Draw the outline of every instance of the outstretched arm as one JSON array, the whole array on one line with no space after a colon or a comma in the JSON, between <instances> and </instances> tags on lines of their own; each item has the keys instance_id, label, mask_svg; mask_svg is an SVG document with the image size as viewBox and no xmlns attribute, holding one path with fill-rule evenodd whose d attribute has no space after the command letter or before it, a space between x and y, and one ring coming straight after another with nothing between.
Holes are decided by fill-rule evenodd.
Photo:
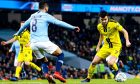
<instances>
[{"instance_id":1,"label":"outstretched arm","mask_svg":"<svg viewBox=\"0 0 140 84\"><path fill-rule=\"evenodd\" d=\"M61 21L57 19L50 15L49 18L50 18L49 21L50 23L55 24L59 26L61 26L65 28L72 29L73 29L77 32L81 31L80 30L80 28L76 26L73 26L63 21Z\"/></svg>"},{"instance_id":2,"label":"outstretched arm","mask_svg":"<svg viewBox=\"0 0 140 84\"><path fill-rule=\"evenodd\" d=\"M103 35L101 33L99 39L96 49L96 51L99 51L101 45L103 40Z\"/></svg>"},{"instance_id":3,"label":"outstretched arm","mask_svg":"<svg viewBox=\"0 0 140 84\"><path fill-rule=\"evenodd\" d=\"M123 28L121 32L124 34L124 37L126 41L126 46L129 47L131 46L131 44L129 40L129 36L127 31Z\"/></svg>"},{"instance_id":4,"label":"outstretched arm","mask_svg":"<svg viewBox=\"0 0 140 84\"><path fill-rule=\"evenodd\" d=\"M13 38L7 41L3 41L2 40L1 45L5 45L15 42L16 40L17 39Z\"/></svg>"},{"instance_id":5,"label":"outstretched arm","mask_svg":"<svg viewBox=\"0 0 140 84\"><path fill-rule=\"evenodd\" d=\"M121 32L122 32L126 41L126 46L129 47L131 46L131 44L129 40L129 36L127 31L118 23L116 25L116 29Z\"/></svg>"}]
</instances>

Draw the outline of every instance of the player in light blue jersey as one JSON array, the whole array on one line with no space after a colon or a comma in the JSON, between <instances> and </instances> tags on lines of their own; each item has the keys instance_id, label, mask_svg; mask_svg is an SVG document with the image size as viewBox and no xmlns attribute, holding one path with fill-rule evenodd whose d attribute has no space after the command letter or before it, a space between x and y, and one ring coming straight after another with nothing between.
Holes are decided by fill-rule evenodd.
<instances>
[{"instance_id":1,"label":"player in light blue jersey","mask_svg":"<svg viewBox=\"0 0 140 84\"><path fill-rule=\"evenodd\" d=\"M64 55L61 49L55 44L50 41L48 35L48 27L50 23L53 24L69 29L74 30L77 32L81 31L80 30L80 28L75 26L73 26L65 22L59 20L55 18L51 15L45 12L49 11L48 10L48 4L45 2L40 2L39 5L39 11L31 15L29 19L26 21L25 22L25 23L19 30L15 35L18 35L29 26L30 26L30 43L31 41L30 45L33 51L33 52L37 58L38 59L42 60L43 64L43 71L45 75L45 76L51 84L50 78L51 79L52 79L50 75L48 74L48 70L47 65L48 67L48 61L45 57L44 53L46 52L51 54L57 56L56 66L56 70L53 76L57 79L58 79L62 82L66 82L66 80L61 76L60 71L61 67L63 63Z\"/></svg>"},{"instance_id":2,"label":"player in light blue jersey","mask_svg":"<svg viewBox=\"0 0 140 84\"><path fill-rule=\"evenodd\" d=\"M19 54L20 48L20 43L17 41L16 41L14 42L13 43L10 49L9 48L9 52L15 52L15 54L14 65L16 68L17 64L18 61L17 60Z\"/></svg>"}]
</instances>

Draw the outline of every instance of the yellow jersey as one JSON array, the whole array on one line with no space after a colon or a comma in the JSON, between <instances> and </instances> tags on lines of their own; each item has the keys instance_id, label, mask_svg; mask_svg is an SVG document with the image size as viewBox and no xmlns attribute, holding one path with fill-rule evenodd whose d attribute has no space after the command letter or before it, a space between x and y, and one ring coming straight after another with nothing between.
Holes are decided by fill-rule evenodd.
<instances>
[{"instance_id":1,"label":"yellow jersey","mask_svg":"<svg viewBox=\"0 0 140 84\"><path fill-rule=\"evenodd\" d=\"M19 41L20 45L20 52L18 56L18 60L19 62L28 61L32 61L33 56L32 58L32 52L31 48L26 46L29 42L30 40L30 34L28 30L26 30L22 32L20 36L15 36L14 38Z\"/></svg>"},{"instance_id":2,"label":"yellow jersey","mask_svg":"<svg viewBox=\"0 0 140 84\"><path fill-rule=\"evenodd\" d=\"M113 48L113 46L117 47L115 46L120 46L121 47L122 46L120 38L119 31L122 31L123 27L117 22L114 20L110 19L108 22L107 26L105 27L103 27L103 26L100 22L97 26L97 28L101 35L102 33L103 36L104 46L106 46L110 48Z\"/></svg>"},{"instance_id":3,"label":"yellow jersey","mask_svg":"<svg viewBox=\"0 0 140 84\"><path fill-rule=\"evenodd\" d=\"M19 41L20 45L23 45L24 46L29 43L30 39L30 34L28 30L24 30L26 31L22 32L20 36L15 36L14 38Z\"/></svg>"}]
</instances>

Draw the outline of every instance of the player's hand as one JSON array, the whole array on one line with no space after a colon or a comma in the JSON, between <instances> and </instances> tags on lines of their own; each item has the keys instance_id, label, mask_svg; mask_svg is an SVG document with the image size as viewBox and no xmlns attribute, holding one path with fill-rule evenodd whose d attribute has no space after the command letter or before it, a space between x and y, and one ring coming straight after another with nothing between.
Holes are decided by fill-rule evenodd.
<instances>
[{"instance_id":1,"label":"player's hand","mask_svg":"<svg viewBox=\"0 0 140 84\"><path fill-rule=\"evenodd\" d=\"M126 41L126 47L130 47L131 45L130 41Z\"/></svg>"},{"instance_id":2,"label":"player's hand","mask_svg":"<svg viewBox=\"0 0 140 84\"><path fill-rule=\"evenodd\" d=\"M80 30L80 28L79 27L75 27L74 31L75 30L77 32L81 31Z\"/></svg>"},{"instance_id":3,"label":"player's hand","mask_svg":"<svg viewBox=\"0 0 140 84\"><path fill-rule=\"evenodd\" d=\"M1 45L6 45L7 44L4 40L3 42L2 40Z\"/></svg>"},{"instance_id":4,"label":"player's hand","mask_svg":"<svg viewBox=\"0 0 140 84\"><path fill-rule=\"evenodd\" d=\"M100 47L96 47L96 51L97 53L100 49Z\"/></svg>"}]
</instances>

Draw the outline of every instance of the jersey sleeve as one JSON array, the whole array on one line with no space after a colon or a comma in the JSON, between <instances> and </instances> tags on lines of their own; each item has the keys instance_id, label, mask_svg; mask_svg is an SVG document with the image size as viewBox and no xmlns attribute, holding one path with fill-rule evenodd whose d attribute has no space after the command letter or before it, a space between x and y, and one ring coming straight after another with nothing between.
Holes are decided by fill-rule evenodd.
<instances>
[{"instance_id":1,"label":"jersey sleeve","mask_svg":"<svg viewBox=\"0 0 140 84\"><path fill-rule=\"evenodd\" d=\"M48 22L56 25L64 27L64 28L73 29L76 27L74 26L73 26L65 22L61 21L50 15L49 16Z\"/></svg>"},{"instance_id":2,"label":"jersey sleeve","mask_svg":"<svg viewBox=\"0 0 140 84\"><path fill-rule=\"evenodd\" d=\"M14 39L17 40L19 40L20 36L14 35Z\"/></svg>"},{"instance_id":3,"label":"jersey sleeve","mask_svg":"<svg viewBox=\"0 0 140 84\"><path fill-rule=\"evenodd\" d=\"M116 24L116 28L118 31L122 31L123 27L117 22Z\"/></svg>"}]
</instances>

